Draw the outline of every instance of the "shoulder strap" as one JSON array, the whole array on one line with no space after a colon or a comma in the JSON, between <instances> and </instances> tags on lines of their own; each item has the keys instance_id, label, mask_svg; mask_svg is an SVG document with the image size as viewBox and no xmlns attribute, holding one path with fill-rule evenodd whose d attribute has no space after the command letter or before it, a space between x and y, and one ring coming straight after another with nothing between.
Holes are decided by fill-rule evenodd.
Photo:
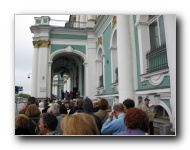
<instances>
[{"instance_id":1,"label":"shoulder strap","mask_svg":"<svg viewBox=\"0 0 190 150\"><path fill-rule=\"evenodd\" d=\"M36 127L35 128L35 133L38 134L39 134L40 131L37 123L32 119L31 119L33 123Z\"/></svg>"}]
</instances>

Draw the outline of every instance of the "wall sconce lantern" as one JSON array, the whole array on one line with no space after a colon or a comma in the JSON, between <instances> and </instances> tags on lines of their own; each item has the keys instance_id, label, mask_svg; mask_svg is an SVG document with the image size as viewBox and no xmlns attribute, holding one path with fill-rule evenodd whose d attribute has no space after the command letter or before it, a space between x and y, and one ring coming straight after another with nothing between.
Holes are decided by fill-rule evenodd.
<instances>
[{"instance_id":1,"label":"wall sconce lantern","mask_svg":"<svg viewBox=\"0 0 190 150\"><path fill-rule=\"evenodd\" d=\"M30 74L33 74L31 73L28 74L28 79L30 79Z\"/></svg>"}]
</instances>

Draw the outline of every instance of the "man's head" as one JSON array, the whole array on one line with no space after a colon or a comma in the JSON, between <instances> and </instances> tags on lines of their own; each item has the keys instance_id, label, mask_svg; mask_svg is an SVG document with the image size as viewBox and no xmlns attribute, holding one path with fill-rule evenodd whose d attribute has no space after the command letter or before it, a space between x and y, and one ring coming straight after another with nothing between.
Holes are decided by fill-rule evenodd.
<instances>
[{"instance_id":1,"label":"man's head","mask_svg":"<svg viewBox=\"0 0 190 150\"><path fill-rule=\"evenodd\" d=\"M119 116L117 115L124 113L124 107L122 103L116 103L115 105L114 103L113 109L116 116L117 117Z\"/></svg>"},{"instance_id":2,"label":"man's head","mask_svg":"<svg viewBox=\"0 0 190 150\"><path fill-rule=\"evenodd\" d=\"M150 100L147 98L145 98L144 101L145 105L148 105Z\"/></svg>"},{"instance_id":3,"label":"man's head","mask_svg":"<svg viewBox=\"0 0 190 150\"><path fill-rule=\"evenodd\" d=\"M29 105L32 104L36 104L36 98L34 97L29 97L28 99L28 103Z\"/></svg>"},{"instance_id":4,"label":"man's head","mask_svg":"<svg viewBox=\"0 0 190 150\"><path fill-rule=\"evenodd\" d=\"M142 101L142 96L138 96L138 102L141 103Z\"/></svg>"},{"instance_id":5,"label":"man's head","mask_svg":"<svg viewBox=\"0 0 190 150\"><path fill-rule=\"evenodd\" d=\"M133 108L134 108L135 104L135 102L131 99L127 98L129 99L124 100L123 102L125 113L128 109Z\"/></svg>"},{"instance_id":6,"label":"man's head","mask_svg":"<svg viewBox=\"0 0 190 150\"><path fill-rule=\"evenodd\" d=\"M52 103L54 101L52 99L48 98L48 104Z\"/></svg>"},{"instance_id":7,"label":"man's head","mask_svg":"<svg viewBox=\"0 0 190 150\"><path fill-rule=\"evenodd\" d=\"M58 123L58 121L55 115L51 113L43 113L40 118L39 122L39 126L40 132L44 135L45 135L50 132L53 131L55 131L55 129Z\"/></svg>"}]
</instances>

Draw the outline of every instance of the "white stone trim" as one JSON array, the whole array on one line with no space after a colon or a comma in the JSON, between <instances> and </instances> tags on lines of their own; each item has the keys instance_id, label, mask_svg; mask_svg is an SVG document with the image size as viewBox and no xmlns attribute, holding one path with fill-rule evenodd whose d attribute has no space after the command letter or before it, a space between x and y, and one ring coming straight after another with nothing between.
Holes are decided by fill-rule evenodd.
<instances>
[{"instance_id":1,"label":"white stone trim","mask_svg":"<svg viewBox=\"0 0 190 150\"><path fill-rule=\"evenodd\" d=\"M165 76L169 76L169 69L168 68L166 69L160 70L156 72L149 73L142 75L141 76L141 82L145 82L147 80L153 85L155 86L160 84L163 80Z\"/></svg>"},{"instance_id":2,"label":"white stone trim","mask_svg":"<svg viewBox=\"0 0 190 150\"><path fill-rule=\"evenodd\" d=\"M99 85L99 75L100 75L98 71L99 70L98 65L98 63L102 62L102 65L103 69L102 67L103 72L102 73L103 77L104 91L105 89L105 55L104 46L103 45L99 45L97 49L96 58L96 63L97 75L96 73L97 77L97 88ZM98 55L101 48L102 52L101 57L102 57L101 60L100 60Z\"/></svg>"},{"instance_id":3,"label":"white stone trim","mask_svg":"<svg viewBox=\"0 0 190 150\"><path fill-rule=\"evenodd\" d=\"M63 39L65 40L61 39L57 39L51 38L51 44L55 44L70 45L86 45L87 44L87 40L73 39Z\"/></svg>"},{"instance_id":4,"label":"white stone trim","mask_svg":"<svg viewBox=\"0 0 190 150\"><path fill-rule=\"evenodd\" d=\"M167 92L165 93L170 92L171 92L171 89L169 88L165 88L163 89L154 89L150 90L138 91L135 92L136 95L143 95L157 93L162 93Z\"/></svg>"},{"instance_id":5,"label":"white stone trim","mask_svg":"<svg viewBox=\"0 0 190 150\"><path fill-rule=\"evenodd\" d=\"M112 15L108 16L108 18L106 20L106 22L101 22L104 24L101 25L100 23L97 28L95 25L95 31L96 37L99 37L103 32L104 34L104 32L107 28L111 22L114 16ZM105 17L105 16L104 15L104 17ZM98 24L98 23L97 22L97 24Z\"/></svg>"},{"instance_id":6,"label":"white stone trim","mask_svg":"<svg viewBox=\"0 0 190 150\"><path fill-rule=\"evenodd\" d=\"M153 107L158 106L162 106L167 112L169 116L171 124L173 120L172 118L172 114L170 108L161 100L159 100L158 103L158 105L153 105L150 103L149 107L150 105L150 107L153 106Z\"/></svg>"},{"instance_id":7,"label":"white stone trim","mask_svg":"<svg viewBox=\"0 0 190 150\"><path fill-rule=\"evenodd\" d=\"M114 49L118 48L113 46L113 44L112 46L113 36L117 30L117 23L112 30L110 38L110 48L108 49L114 48L112 49L116 48ZM116 36L116 38L117 38L117 37Z\"/></svg>"},{"instance_id":8,"label":"white stone trim","mask_svg":"<svg viewBox=\"0 0 190 150\"><path fill-rule=\"evenodd\" d=\"M111 84L112 90L119 91L119 84L117 83L113 83Z\"/></svg>"},{"instance_id":9,"label":"white stone trim","mask_svg":"<svg viewBox=\"0 0 190 150\"><path fill-rule=\"evenodd\" d=\"M63 53L73 53L78 55L82 57L80 58L82 58L84 62L88 62L86 55L79 51L74 49L70 49L73 47L69 46L67 48L58 50L52 53L49 58L49 61L53 61L53 58L57 55Z\"/></svg>"}]
</instances>

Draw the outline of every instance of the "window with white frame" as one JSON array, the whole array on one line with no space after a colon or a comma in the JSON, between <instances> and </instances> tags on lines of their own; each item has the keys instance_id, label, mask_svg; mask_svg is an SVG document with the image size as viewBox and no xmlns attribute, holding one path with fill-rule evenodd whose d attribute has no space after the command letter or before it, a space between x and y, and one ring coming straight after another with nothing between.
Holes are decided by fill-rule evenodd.
<instances>
[{"instance_id":1,"label":"window with white frame","mask_svg":"<svg viewBox=\"0 0 190 150\"><path fill-rule=\"evenodd\" d=\"M98 84L97 86L99 87L103 87L104 86L103 77L103 58L104 56L101 47L98 51L98 54L96 62L97 64L97 76L98 80L97 78Z\"/></svg>"},{"instance_id":2,"label":"window with white frame","mask_svg":"<svg viewBox=\"0 0 190 150\"><path fill-rule=\"evenodd\" d=\"M153 15L149 16L148 24L149 26L150 47L150 50L146 52L147 66L147 73L157 71L163 69L168 68L167 57L166 39L165 36L164 22L163 15L159 16L151 16Z\"/></svg>"}]
</instances>

